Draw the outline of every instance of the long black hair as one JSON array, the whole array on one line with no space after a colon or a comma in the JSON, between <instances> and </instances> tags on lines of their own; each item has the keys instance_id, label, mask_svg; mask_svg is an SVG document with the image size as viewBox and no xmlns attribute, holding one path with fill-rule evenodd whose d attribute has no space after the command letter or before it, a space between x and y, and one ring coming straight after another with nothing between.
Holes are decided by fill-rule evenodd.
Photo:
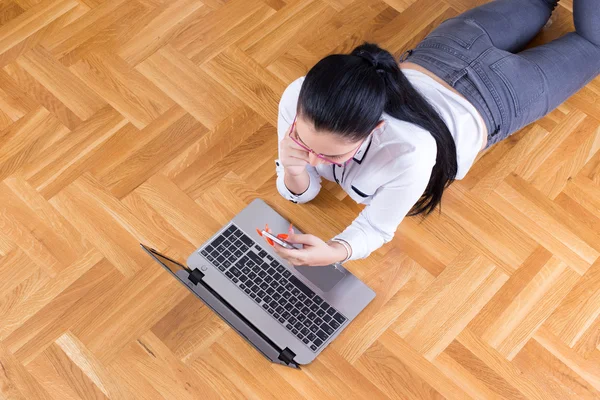
<instances>
[{"instance_id":1,"label":"long black hair","mask_svg":"<svg viewBox=\"0 0 600 400\"><path fill-rule=\"evenodd\" d=\"M457 158L455 142L447 126L437 112L411 84L402 72L392 54L373 43L365 43L355 48L350 54L332 54L319 61L307 74L301 88L298 103L298 114L313 123L316 131L331 132L350 142L356 142L368 136L381 120L383 111L395 118L415 124L428 131L437 142L437 156L428 185L418 202L412 208L408 215L430 214L441 201L443 192L455 179L457 171Z\"/></svg>"}]
</instances>

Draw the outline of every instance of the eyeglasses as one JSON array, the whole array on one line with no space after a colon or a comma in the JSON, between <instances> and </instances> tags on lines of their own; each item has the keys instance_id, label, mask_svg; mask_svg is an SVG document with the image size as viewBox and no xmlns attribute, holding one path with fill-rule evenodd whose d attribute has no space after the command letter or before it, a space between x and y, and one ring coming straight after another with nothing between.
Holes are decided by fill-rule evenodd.
<instances>
[{"instance_id":1,"label":"eyeglasses","mask_svg":"<svg viewBox=\"0 0 600 400\"><path fill-rule=\"evenodd\" d=\"M308 152L314 154L318 158L330 164L334 164L339 167L342 167L354 157L364 142L364 138L354 152L352 157L343 163L340 163L332 160L321 154L317 153L293 137L293 134L295 130L297 115L294 119L292 126L290 130L289 136L295 143Z\"/></svg>"}]
</instances>

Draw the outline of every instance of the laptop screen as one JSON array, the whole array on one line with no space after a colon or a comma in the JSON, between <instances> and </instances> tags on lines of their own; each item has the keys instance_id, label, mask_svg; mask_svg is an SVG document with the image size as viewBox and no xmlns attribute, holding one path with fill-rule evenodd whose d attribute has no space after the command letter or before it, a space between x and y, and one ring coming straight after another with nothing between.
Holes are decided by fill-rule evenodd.
<instances>
[{"instance_id":1,"label":"laptop screen","mask_svg":"<svg viewBox=\"0 0 600 400\"><path fill-rule=\"evenodd\" d=\"M185 270L191 272L187 267L149 248L144 246L146 250L154 256L162 265L168 269L174 274L181 270Z\"/></svg>"}]
</instances>

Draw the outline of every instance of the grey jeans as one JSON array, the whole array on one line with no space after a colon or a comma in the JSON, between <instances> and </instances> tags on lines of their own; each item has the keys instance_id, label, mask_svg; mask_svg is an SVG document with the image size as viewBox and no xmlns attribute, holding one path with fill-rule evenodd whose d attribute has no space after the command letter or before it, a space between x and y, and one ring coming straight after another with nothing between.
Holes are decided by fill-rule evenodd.
<instances>
[{"instance_id":1,"label":"grey jeans","mask_svg":"<svg viewBox=\"0 0 600 400\"><path fill-rule=\"evenodd\" d=\"M445 21L413 49L403 54L403 59L422 66L437 75L469 100L481 114L488 129L488 147L504 139L516 131L549 113L600 73L600 0L574 0L573 11L576 31L567 34L547 44L521 51L547 22L558 0L496 0L468 11L454 18Z\"/></svg>"}]
</instances>

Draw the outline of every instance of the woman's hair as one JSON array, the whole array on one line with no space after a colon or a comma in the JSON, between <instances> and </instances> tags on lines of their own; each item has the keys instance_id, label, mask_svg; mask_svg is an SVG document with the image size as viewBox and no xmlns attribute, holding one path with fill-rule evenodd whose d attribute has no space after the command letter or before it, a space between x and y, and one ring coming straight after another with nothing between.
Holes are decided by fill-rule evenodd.
<instances>
[{"instance_id":1,"label":"woman's hair","mask_svg":"<svg viewBox=\"0 0 600 400\"><path fill-rule=\"evenodd\" d=\"M350 142L356 142L367 137L380 121L384 112L395 118L415 124L428 131L437 142L437 156L428 185L419 201L414 205L408 215L430 214L441 201L443 191L454 181L457 171L457 158L455 142L446 124L435 110L422 95L418 93L401 71L393 55L375 44L365 43L355 48L350 54L333 54L322 59L307 73L300 92L297 112L304 118L313 123L316 131L324 131L336 134Z\"/></svg>"}]
</instances>

